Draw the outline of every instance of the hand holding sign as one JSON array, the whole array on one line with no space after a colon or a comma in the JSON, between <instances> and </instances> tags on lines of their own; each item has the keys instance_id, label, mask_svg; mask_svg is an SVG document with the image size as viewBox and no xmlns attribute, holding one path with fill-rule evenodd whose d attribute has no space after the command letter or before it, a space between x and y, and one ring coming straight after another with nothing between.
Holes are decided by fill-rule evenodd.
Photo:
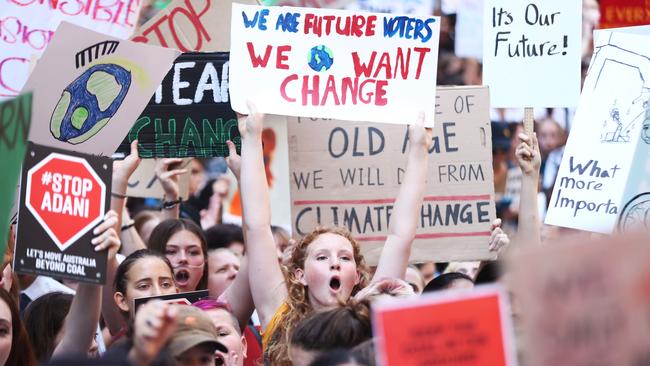
<instances>
[{"instance_id":1,"label":"hand holding sign","mask_svg":"<svg viewBox=\"0 0 650 366\"><path fill-rule=\"evenodd\" d=\"M249 134L261 136L263 125L264 114L258 112L256 104L250 101L247 101L247 105L249 113L248 115L238 115L238 125L241 137L243 139L249 135Z\"/></svg>"},{"instance_id":2,"label":"hand holding sign","mask_svg":"<svg viewBox=\"0 0 650 366\"><path fill-rule=\"evenodd\" d=\"M138 151L138 141L136 140L131 143L130 154L124 159L120 161L113 161L113 191L120 194L125 194L127 189L128 180L138 167L141 161Z\"/></svg>"},{"instance_id":3,"label":"hand holding sign","mask_svg":"<svg viewBox=\"0 0 650 366\"><path fill-rule=\"evenodd\" d=\"M426 148L427 153L432 146L433 142L433 132L431 128L424 128L424 122L425 116L424 112L420 112L418 116L415 124L409 126L409 139L412 143L411 147L412 151L416 146Z\"/></svg>"},{"instance_id":4,"label":"hand holding sign","mask_svg":"<svg viewBox=\"0 0 650 366\"><path fill-rule=\"evenodd\" d=\"M522 133L518 136L522 142L516 147L516 157L520 167L521 167L523 173L528 176L535 174L539 175L541 163L541 157L536 134L532 134L532 138Z\"/></svg>"},{"instance_id":5,"label":"hand holding sign","mask_svg":"<svg viewBox=\"0 0 650 366\"><path fill-rule=\"evenodd\" d=\"M110 209L106 214L102 223L93 230L93 234L96 235L91 241L91 245L95 246L94 250L97 252L103 250L108 250L108 260L112 260L119 249L121 245L121 242L115 228L118 222L118 216L116 212Z\"/></svg>"}]
</instances>

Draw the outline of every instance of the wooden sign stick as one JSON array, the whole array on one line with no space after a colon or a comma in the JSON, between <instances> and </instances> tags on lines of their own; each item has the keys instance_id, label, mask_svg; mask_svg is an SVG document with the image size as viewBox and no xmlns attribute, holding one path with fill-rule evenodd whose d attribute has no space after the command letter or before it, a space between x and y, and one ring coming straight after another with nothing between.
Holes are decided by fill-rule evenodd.
<instances>
[{"instance_id":1,"label":"wooden sign stick","mask_svg":"<svg viewBox=\"0 0 650 366\"><path fill-rule=\"evenodd\" d=\"M524 110L524 117L523 121L524 127L524 133L531 138L534 132L534 115L533 108L531 107L526 107Z\"/></svg>"}]
</instances>

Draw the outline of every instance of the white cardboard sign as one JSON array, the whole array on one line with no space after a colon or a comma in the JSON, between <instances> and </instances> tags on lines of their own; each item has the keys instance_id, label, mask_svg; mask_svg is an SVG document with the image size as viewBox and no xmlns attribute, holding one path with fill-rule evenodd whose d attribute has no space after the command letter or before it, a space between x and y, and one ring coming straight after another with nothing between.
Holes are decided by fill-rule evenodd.
<instances>
[{"instance_id":1,"label":"white cardboard sign","mask_svg":"<svg viewBox=\"0 0 650 366\"><path fill-rule=\"evenodd\" d=\"M594 39L594 53L585 82L573 125L558 173L546 220L547 224L569 227L595 232L610 233L618 226L623 232L640 225L650 227L650 136L650 26L633 29L612 29L596 31Z\"/></svg>"},{"instance_id":2,"label":"white cardboard sign","mask_svg":"<svg viewBox=\"0 0 650 366\"><path fill-rule=\"evenodd\" d=\"M230 94L233 109L241 113L248 113L247 100L254 100L260 112L283 115L392 123L413 123L420 111L425 111L426 125L433 125L433 112L431 102L435 96L440 19L436 17L401 16L327 9L250 6L233 3L230 64Z\"/></svg>"},{"instance_id":3,"label":"white cardboard sign","mask_svg":"<svg viewBox=\"0 0 650 366\"><path fill-rule=\"evenodd\" d=\"M581 18L582 0L487 0L484 5L483 58L483 84L490 86L491 107L571 107L577 104L580 92Z\"/></svg>"}]
</instances>

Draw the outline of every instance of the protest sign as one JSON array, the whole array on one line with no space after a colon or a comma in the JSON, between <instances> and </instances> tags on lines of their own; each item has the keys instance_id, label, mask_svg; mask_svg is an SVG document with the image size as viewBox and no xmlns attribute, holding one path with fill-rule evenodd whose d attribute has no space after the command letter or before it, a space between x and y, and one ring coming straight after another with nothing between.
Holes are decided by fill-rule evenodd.
<instances>
[{"instance_id":1,"label":"protest sign","mask_svg":"<svg viewBox=\"0 0 650 366\"><path fill-rule=\"evenodd\" d=\"M134 172L129 178L127 185L127 196L131 197L154 198L163 199L165 193L156 175L155 170L156 159L143 159ZM189 188L190 172L189 171L179 176L179 197L189 197ZM180 167L187 167L191 159L184 159Z\"/></svg>"},{"instance_id":2,"label":"protest sign","mask_svg":"<svg viewBox=\"0 0 650 366\"><path fill-rule=\"evenodd\" d=\"M504 290L497 286L483 286L471 290L454 290L425 294L420 297L373 303L373 333L376 337L377 357L377 365L410 365L479 366L490 365L494 366L517 365L513 350L512 328L507 296Z\"/></svg>"},{"instance_id":3,"label":"protest sign","mask_svg":"<svg viewBox=\"0 0 650 366\"><path fill-rule=\"evenodd\" d=\"M141 158L164 157L211 157L228 155L227 140L233 141L240 151L240 138L236 113L230 108L228 89L228 77L229 57L228 53L186 53L178 57L147 105L116 152L126 154L130 152L131 141L138 140L139 154Z\"/></svg>"},{"instance_id":4,"label":"protest sign","mask_svg":"<svg viewBox=\"0 0 650 366\"><path fill-rule=\"evenodd\" d=\"M205 299L209 297L209 290L200 290L196 291L156 296L136 298L134 300L134 308L136 313L140 306L150 301L155 299L165 301L163 302L184 305L190 305L202 299Z\"/></svg>"},{"instance_id":5,"label":"protest sign","mask_svg":"<svg viewBox=\"0 0 650 366\"><path fill-rule=\"evenodd\" d=\"M459 0L457 6L455 33L454 39L455 41L454 53L459 57L475 58L481 61L483 52L483 12L484 4L483 0Z\"/></svg>"},{"instance_id":6,"label":"protest sign","mask_svg":"<svg viewBox=\"0 0 650 366\"><path fill-rule=\"evenodd\" d=\"M264 5L273 6L289 6L298 7L321 8L340 9L345 7L354 0L264 0L260 2Z\"/></svg>"},{"instance_id":7,"label":"protest sign","mask_svg":"<svg viewBox=\"0 0 650 366\"><path fill-rule=\"evenodd\" d=\"M649 169L646 159L650 145L650 111L650 26L595 31L594 53L585 81L580 101L559 169L545 222L548 224L610 234L619 222L624 222L622 229L645 223L643 207L647 208L643 194L650 192ZM634 208L628 211L625 207Z\"/></svg>"},{"instance_id":8,"label":"protest sign","mask_svg":"<svg viewBox=\"0 0 650 366\"><path fill-rule=\"evenodd\" d=\"M112 155L158 86L177 55L178 51L140 44L111 37L64 22L59 27L51 43L27 81L24 90L34 92L34 105L38 105L32 114L36 125L31 129L29 140L36 143L68 150L95 154Z\"/></svg>"},{"instance_id":9,"label":"protest sign","mask_svg":"<svg viewBox=\"0 0 650 366\"><path fill-rule=\"evenodd\" d=\"M382 13L403 14L428 16L434 13L434 0L408 0L404 1L384 0L356 0L349 5L346 9L353 10L358 10L370 12Z\"/></svg>"},{"instance_id":10,"label":"protest sign","mask_svg":"<svg viewBox=\"0 0 650 366\"><path fill-rule=\"evenodd\" d=\"M183 52L197 51L208 52L228 52L230 48L230 37L232 0L176 0L159 12L136 31L132 38L133 41L177 49ZM237 2L247 4L257 4L257 0L237 0Z\"/></svg>"},{"instance_id":11,"label":"protest sign","mask_svg":"<svg viewBox=\"0 0 650 366\"><path fill-rule=\"evenodd\" d=\"M288 124L292 226L295 234L304 235L318 225L342 226L348 228L362 245L364 256L371 265L376 264L385 241L394 204L406 167L408 147L408 126L358 123L301 118L290 120ZM495 215L490 123L488 115L488 92L486 87L438 87L435 103L437 124L433 129L433 146L429 154L427 183L411 257L412 262L477 260L495 258L495 253L489 252L487 243L490 235L490 224Z\"/></svg>"},{"instance_id":12,"label":"protest sign","mask_svg":"<svg viewBox=\"0 0 650 366\"><path fill-rule=\"evenodd\" d=\"M419 111L426 111L425 121L430 127L434 121L430 105L435 96L438 43L440 24L439 17L394 16L386 14L357 13L340 10L280 7L247 6L234 4L231 37L230 92L233 109L244 114L248 113L247 100L255 101L259 112L283 115L392 123L414 122Z\"/></svg>"},{"instance_id":13,"label":"protest sign","mask_svg":"<svg viewBox=\"0 0 650 366\"><path fill-rule=\"evenodd\" d=\"M23 166L16 246L14 260L14 268L16 272L35 275L44 275L93 283L104 284L106 280L107 251L95 252L91 240L94 236L92 229L102 222L105 214L109 209L112 168L112 161L108 158L70 152L29 143Z\"/></svg>"},{"instance_id":14,"label":"protest sign","mask_svg":"<svg viewBox=\"0 0 650 366\"><path fill-rule=\"evenodd\" d=\"M129 37L135 28L142 3L140 0L125 0L108 2L99 0L71 1L15 0L0 1L0 27L2 31L0 39L0 100L9 97L17 95L22 88L28 78L30 59L41 54L49 44L54 33L61 21L65 21L98 31L122 39Z\"/></svg>"},{"instance_id":15,"label":"protest sign","mask_svg":"<svg viewBox=\"0 0 650 366\"><path fill-rule=\"evenodd\" d=\"M20 169L25 153L27 138L31 124L32 94L24 94L0 104L0 158L0 170L2 174L0 181L0 253L4 253L7 240L11 214L20 174Z\"/></svg>"},{"instance_id":16,"label":"protest sign","mask_svg":"<svg viewBox=\"0 0 650 366\"><path fill-rule=\"evenodd\" d=\"M527 366L552 365L648 365L650 345L650 298L648 290L650 286L650 251L647 234L638 236L612 237L591 242L574 238L542 247L530 248L520 255L512 258L509 274L513 295L521 312L516 317L520 323Z\"/></svg>"},{"instance_id":17,"label":"protest sign","mask_svg":"<svg viewBox=\"0 0 650 366\"><path fill-rule=\"evenodd\" d=\"M599 0L600 8L600 29L635 26L650 24L650 0L627 0L623 2L619 0Z\"/></svg>"},{"instance_id":18,"label":"protest sign","mask_svg":"<svg viewBox=\"0 0 650 366\"><path fill-rule=\"evenodd\" d=\"M581 50L581 0L537 0L525 1L499 0L487 0L484 5L483 60L483 83L490 87L490 95L491 107L569 107L577 105L580 90Z\"/></svg>"}]
</instances>

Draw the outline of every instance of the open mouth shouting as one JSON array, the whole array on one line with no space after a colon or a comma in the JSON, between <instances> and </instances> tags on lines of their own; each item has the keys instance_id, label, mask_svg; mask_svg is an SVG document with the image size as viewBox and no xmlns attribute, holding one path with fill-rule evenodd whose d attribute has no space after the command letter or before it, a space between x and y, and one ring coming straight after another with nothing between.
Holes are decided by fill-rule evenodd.
<instances>
[{"instance_id":1,"label":"open mouth shouting","mask_svg":"<svg viewBox=\"0 0 650 366\"><path fill-rule=\"evenodd\" d=\"M341 286L341 281L339 277L338 276L334 276L330 279L329 286L331 291L335 293L336 293L340 290Z\"/></svg>"},{"instance_id":2,"label":"open mouth shouting","mask_svg":"<svg viewBox=\"0 0 650 366\"><path fill-rule=\"evenodd\" d=\"M188 283L190 278L190 274L188 270L184 269L177 269L174 275L174 278L176 283L178 287L185 287Z\"/></svg>"},{"instance_id":3,"label":"open mouth shouting","mask_svg":"<svg viewBox=\"0 0 650 366\"><path fill-rule=\"evenodd\" d=\"M226 365L225 359L223 355L221 353L217 352L215 353L214 364L216 366L222 366Z\"/></svg>"}]
</instances>

